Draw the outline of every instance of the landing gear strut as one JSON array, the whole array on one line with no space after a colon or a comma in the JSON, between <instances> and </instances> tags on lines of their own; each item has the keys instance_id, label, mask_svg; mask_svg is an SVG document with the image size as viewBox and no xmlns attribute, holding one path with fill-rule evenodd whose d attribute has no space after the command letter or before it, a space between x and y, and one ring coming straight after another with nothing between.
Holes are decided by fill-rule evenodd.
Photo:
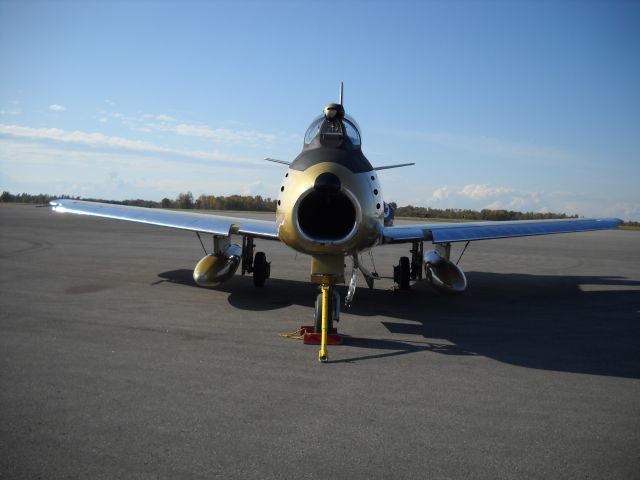
<instances>
[{"instance_id":1,"label":"landing gear strut","mask_svg":"<svg viewBox=\"0 0 640 480\"><path fill-rule=\"evenodd\" d=\"M411 251L410 249L411 257L411 264L410 275L411 279L416 280L421 280L423 276L423 271L422 267L424 259L424 247L423 249L424 243L422 242L413 242Z\"/></svg>"}]
</instances>

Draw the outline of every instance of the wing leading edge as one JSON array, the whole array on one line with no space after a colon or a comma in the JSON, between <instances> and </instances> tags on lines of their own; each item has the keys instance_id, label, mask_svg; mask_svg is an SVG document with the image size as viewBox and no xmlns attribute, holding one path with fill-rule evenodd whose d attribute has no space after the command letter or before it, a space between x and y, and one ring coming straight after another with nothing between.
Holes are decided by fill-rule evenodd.
<instances>
[{"instance_id":1,"label":"wing leading edge","mask_svg":"<svg viewBox=\"0 0 640 480\"><path fill-rule=\"evenodd\" d=\"M221 236L228 236L232 234L248 235L260 238L278 240L276 222L269 221L190 212L107 204L103 203L64 199L50 201L54 211L95 216L128 221L211 234Z\"/></svg>"},{"instance_id":2,"label":"wing leading edge","mask_svg":"<svg viewBox=\"0 0 640 480\"><path fill-rule=\"evenodd\" d=\"M610 229L617 227L623 221L616 218L606 218L602 219L570 219L507 221L494 222L442 223L419 224L382 227L381 233L384 243L399 243L426 240L438 243L469 241L538 235Z\"/></svg>"}]
</instances>

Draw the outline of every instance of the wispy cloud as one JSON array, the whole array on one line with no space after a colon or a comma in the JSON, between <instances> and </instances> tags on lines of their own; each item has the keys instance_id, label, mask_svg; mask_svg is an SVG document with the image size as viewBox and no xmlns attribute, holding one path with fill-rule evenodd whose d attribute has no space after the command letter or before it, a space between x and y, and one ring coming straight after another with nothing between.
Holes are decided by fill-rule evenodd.
<instances>
[{"instance_id":1,"label":"wispy cloud","mask_svg":"<svg viewBox=\"0 0 640 480\"><path fill-rule=\"evenodd\" d=\"M53 104L48 106L49 110L56 112L58 112L66 110L66 107L62 105L58 104Z\"/></svg>"},{"instance_id":2,"label":"wispy cloud","mask_svg":"<svg viewBox=\"0 0 640 480\"><path fill-rule=\"evenodd\" d=\"M513 189L505 187L492 187L487 184L470 184L463 187L459 193L468 198L473 199L481 199L489 197L494 197L506 194L512 193Z\"/></svg>"},{"instance_id":3,"label":"wispy cloud","mask_svg":"<svg viewBox=\"0 0 640 480\"><path fill-rule=\"evenodd\" d=\"M170 133L180 136L199 138L209 140L216 144L257 146L256 145L274 144L279 139L276 135L257 131L214 127L204 124L194 124L181 121L168 114L153 114L145 113L137 115L129 115L118 112L107 112L99 109L100 119L112 118L131 130L136 132L151 133L155 132ZM284 135L285 140L290 140L289 136Z\"/></svg>"},{"instance_id":4,"label":"wispy cloud","mask_svg":"<svg viewBox=\"0 0 640 480\"><path fill-rule=\"evenodd\" d=\"M435 190L432 195L431 198L432 201L439 201L448 198L449 194L449 190L447 186L445 185Z\"/></svg>"},{"instance_id":5,"label":"wispy cloud","mask_svg":"<svg viewBox=\"0 0 640 480\"><path fill-rule=\"evenodd\" d=\"M640 201L617 201L588 192L544 191L530 191L509 186L494 186L487 184L469 184L461 187L442 186L434 190L430 198L421 200L413 199L407 202L412 205L431 206L439 208L470 208L476 210L489 209L498 210L502 209L526 212L530 211L544 213L548 212L565 213L571 215L577 214L582 216L605 217L613 216L625 219L636 219L640 217Z\"/></svg>"},{"instance_id":6,"label":"wispy cloud","mask_svg":"<svg viewBox=\"0 0 640 480\"><path fill-rule=\"evenodd\" d=\"M6 109L0 110L0 115L15 116L21 115L22 113L23 112L19 109L15 108L10 108L12 109Z\"/></svg>"},{"instance_id":7,"label":"wispy cloud","mask_svg":"<svg viewBox=\"0 0 640 480\"><path fill-rule=\"evenodd\" d=\"M3 188L12 191L63 193L112 199L135 198L159 199L165 196L173 198L180 192L191 191L197 195L201 193L224 195L236 194L244 191L250 179L256 180L250 191L274 197L278 190L280 171L267 167L258 173L255 166L235 162L203 162L189 163L173 155L160 155L144 151L134 151L124 155L108 151L71 149L60 143L31 142L0 136L0 170L2 174Z\"/></svg>"},{"instance_id":8,"label":"wispy cloud","mask_svg":"<svg viewBox=\"0 0 640 480\"><path fill-rule=\"evenodd\" d=\"M201 137L209 139L216 143L239 144L273 143L276 140L274 135L253 131L234 130L222 128L211 128L205 125L193 125L182 123L175 127L175 133L186 136Z\"/></svg>"},{"instance_id":9,"label":"wispy cloud","mask_svg":"<svg viewBox=\"0 0 640 480\"><path fill-rule=\"evenodd\" d=\"M575 154L559 147L515 142L488 136L478 135L469 135L440 132L415 132L408 135L446 148L501 158L511 159L559 161L568 160L576 158Z\"/></svg>"},{"instance_id":10,"label":"wispy cloud","mask_svg":"<svg viewBox=\"0 0 640 480\"><path fill-rule=\"evenodd\" d=\"M94 147L99 146L105 146L139 151L158 152L170 152L171 150L164 147L157 146L151 143L127 139L120 137L107 136L100 133L89 133L76 130L74 131L67 131L56 128L36 128L13 125L0 124L0 133L14 137L18 137L81 144Z\"/></svg>"},{"instance_id":11,"label":"wispy cloud","mask_svg":"<svg viewBox=\"0 0 640 480\"><path fill-rule=\"evenodd\" d=\"M443 186L435 190L427 203L433 206L453 208L496 209L507 209L525 211L540 211L544 208L543 201L545 196L544 192L529 192L506 186L494 186L487 184L469 184L462 187L454 188Z\"/></svg>"},{"instance_id":12,"label":"wispy cloud","mask_svg":"<svg viewBox=\"0 0 640 480\"><path fill-rule=\"evenodd\" d=\"M167 123L176 121L176 119L171 116L164 114L155 115L151 114L145 114L144 113L143 118L149 119L153 119L161 122L165 122Z\"/></svg>"},{"instance_id":13,"label":"wispy cloud","mask_svg":"<svg viewBox=\"0 0 640 480\"><path fill-rule=\"evenodd\" d=\"M640 202L618 202L614 205L606 208L605 211L607 215L611 215L620 216L626 218L640 218Z\"/></svg>"},{"instance_id":14,"label":"wispy cloud","mask_svg":"<svg viewBox=\"0 0 640 480\"><path fill-rule=\"evenodd\" d=\"M69 143L95 148L113 148L131 151L177 155L204 160L222 161L232 161L237 163L254 164L259 163L238 158L230 155L214 152L190 151L161 146L148 142L101 134L93 132L67 131L56 128L36 128L13 125L0 124L0 133L13 137L44 141L49 141Z\"/></svg>"},{"instance_id":15,"label":"wispy cloud","mask_svg":"<svg viewBox=\"0 0 640 480\"><path fill-rule=\"evenodd\" d=\"M110 118L117 121L124 126L134 131L143 131L142 128L148 129L146 131L169 131L173 128L166 124L175 122L176 121L172 116L165 114L151 114L147 113L135 115L130 115L114 111L106 111L102 109L98 109L98 112L100 120L105 119L105 121Z\"/></svg>"}]
</instances>

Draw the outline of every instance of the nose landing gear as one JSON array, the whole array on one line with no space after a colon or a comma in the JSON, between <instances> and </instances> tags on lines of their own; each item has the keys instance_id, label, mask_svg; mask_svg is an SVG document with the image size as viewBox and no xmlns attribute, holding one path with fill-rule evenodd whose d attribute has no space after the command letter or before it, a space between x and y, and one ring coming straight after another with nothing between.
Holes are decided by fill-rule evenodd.
<instances>
[{"instance_id":1,"label":"nose landing gear","mask_svg":"<svg viewBox=\"0 0 640 480\"><path fill-rule=\"evenodd\" d=\"M335 280L335 275L329 275L317 274L312 276L312 281L320 285L321 292L316 299L314 321L314 326L304 326L300 329L303 335L303 340L305 344L320 344L319 361L325 364L328 360L328 356L327 345L338 345L342 343L342 336L337 333L337 329L333 326L333 322L339 320L339 314L340 298L338 292L334 290Z\"/></svg>"},{"instance_id":2,"label":"nose landing gear","mask_svg":"<svg viewBox=\"0 0 640 480\"><path fill-rule=\"evenodd\" d=\"M332 288L330 288L327 304L328 312L328 328L330 333L334 328L333 322L339 322L340 304L340 296L338 292ZM320 332L322 327L322 310L323 296L321 291L317 296L315 304L314 329L316 332Z\"/></svg>"}]
</instances>

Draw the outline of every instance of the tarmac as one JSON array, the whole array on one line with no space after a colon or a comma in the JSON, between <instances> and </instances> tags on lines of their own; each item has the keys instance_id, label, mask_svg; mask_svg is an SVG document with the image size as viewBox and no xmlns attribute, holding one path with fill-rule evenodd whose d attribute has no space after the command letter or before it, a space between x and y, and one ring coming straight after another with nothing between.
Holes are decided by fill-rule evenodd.
<instances>
[{"instance_id":1,"label":"tarmac","mask_svg":"<svg viewBox=\"0 0 640 480\"><path fill-rule=\"evenodd\" d=\"M0 204L0 478L82 478L401 479L418 478L457 479L640 479L640 231L606 231L473 242L459 263L468 275L468 291L459 296L441 295L424 282L407 292L393 291L392 268L410 245L381 246L372 250L376 269L384 277L369 291L362 277L351 309L342 309L339 331L347 337L344 345L329 347L329 364L318 363L318 348L278 335L311 323L317 287L309 283L309 259L277 242L256 241L273 265L265 287L256 290L250 276L236 276L217 290L195 286L190 273L204 253L194 233L90 217L55 213L44 207ZM457 259L462 245L455 245L452 257ZM363 264L373 267L367 253Z\"/></svg>"}]
</instances>

